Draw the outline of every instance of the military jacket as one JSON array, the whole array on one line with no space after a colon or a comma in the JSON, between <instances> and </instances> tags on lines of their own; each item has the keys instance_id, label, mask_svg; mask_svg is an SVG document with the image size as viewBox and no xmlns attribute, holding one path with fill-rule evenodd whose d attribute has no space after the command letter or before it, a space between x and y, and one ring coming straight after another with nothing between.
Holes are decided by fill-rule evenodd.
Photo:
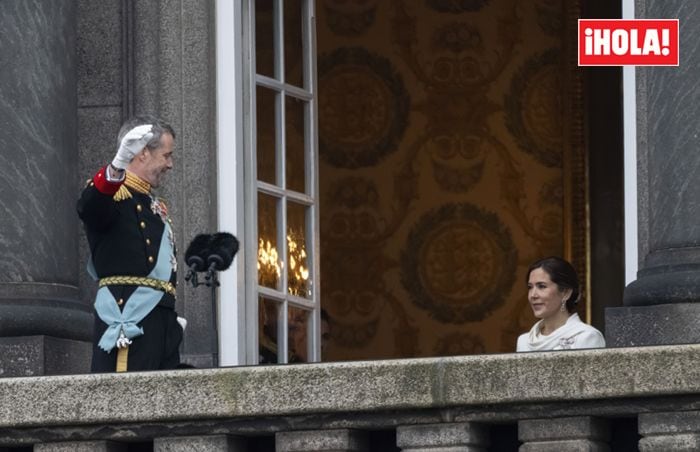
<instances>
[{"instance_id":1,"label":"military jacket","mask_svg":"<svg viewBox=\"0 0 700 452\"><path fill-rule=\"evenodd\" d=\"M125 183L113 183L106 180L104 167L85 187L77 204L78 215L83 222L96 275L100 279L112 276L137 276L146 277L154 268L162 240L171 240L174 254L170 257L172 269L169 281L175 286L177 278L176 272L177 268L174 240L172 233L164 235L165 224L170 221L165 203L152 195L149 184L128 172ZM115 298L127 300L137 286L109 286ZM174 296L165 293L160 304L174 309Z\"/></svg>"}]
</instances>

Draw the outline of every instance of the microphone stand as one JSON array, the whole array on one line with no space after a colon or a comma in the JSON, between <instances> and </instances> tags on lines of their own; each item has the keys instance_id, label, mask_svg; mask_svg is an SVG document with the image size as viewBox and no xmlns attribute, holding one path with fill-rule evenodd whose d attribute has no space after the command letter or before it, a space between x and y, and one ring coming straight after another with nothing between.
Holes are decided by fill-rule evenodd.
<instances>
[{"instance_id":1,"label":"microphone stand","mask_svg":"<svg viewBox=\"0 0 700 452\"><path fill-rule=\"evenodd\" d=\"M191 267L188 271L185 277L185 281L187 282L191 280L191 283L194 288L198 287L200 283L199 284L197 272Z\"/></svg>"},{"instance_id":2,"label":"microphone stand","mask_svg":"<svg viewBox=\"0 0 700 452\"><path fill-rule=\"evenodd\" d=\"M216 269L216 264L212 263L208 270L205 279L206 281L205 285L211 288L211 299L212 321L212 350L213 366L217 368L219 363L218 354L219 349L218 336L218 328L217 297L217 289L220 285Z\"/></svg>"},{"instance_id":3,"label":"microphone stand","mask_svg":"<svg viewBox=\"0 0 700 452\"><path fill-rule=\"evenodd\" d=\"M185 281L190 281L193 287L195 288L203 284L211 288L212 329L212 338L211 343L212 351L213 367L218 367L218 352L219 348L218 337L218 324L217 301L217 288L221 285L218 279L217 262L212 262L205 276L205 282L200 282L194 263L190 268L185 278Z\"/></svg>"}]
</instances>

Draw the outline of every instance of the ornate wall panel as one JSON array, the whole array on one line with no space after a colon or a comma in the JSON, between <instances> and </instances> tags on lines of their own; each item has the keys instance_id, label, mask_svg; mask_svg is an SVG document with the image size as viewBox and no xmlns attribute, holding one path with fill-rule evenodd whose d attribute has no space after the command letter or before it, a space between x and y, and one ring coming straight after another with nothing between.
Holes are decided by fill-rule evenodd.
<instances>
[{"instance_id":1,"label":"ornate wall panel","mask_svg":"<svg viewBox=\"0 0 700 452\"><path fill-rule=\"evenodd\" d=\"M318 1L318 52L321 174L322 304L332 317L332 339L324 358L333 360L484 353L514 351L516 336L530 328L534 320L526 300L525 270L533 260L552 254L571 256L578 250L584 258L576 263L585 282L585 240L573 243L571 212L583 209L585 186L585 158L580 137L580 118L572 117L579 94L567 61L562 60L567 38L564 24L570 24L575 3L561 0L371 1ZM586 237L579 227L576 237Z\"/></svg>"}]
</instances>

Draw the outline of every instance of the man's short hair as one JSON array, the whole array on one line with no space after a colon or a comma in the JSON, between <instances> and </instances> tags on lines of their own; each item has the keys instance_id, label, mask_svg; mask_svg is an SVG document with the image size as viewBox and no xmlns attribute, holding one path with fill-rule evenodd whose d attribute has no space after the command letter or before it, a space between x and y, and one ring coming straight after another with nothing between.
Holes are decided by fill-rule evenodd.
<instances>
[{"instance_id":1,"label":"man's short hair","mask_svg":"<svg viewBox=\"0 0 700 452\"><path fill-rule=\"evenodd\" d=\"M153 136L145 146L152 150L157 149L160 145L160 140L163 133L167 133L171 135L174 140L175 136L175 132L171 125L160 119L152 115L138 115L130 118L124 122L118 134L117 146L119 146L123 138L129 131L138 126L146 124L152 124L153 126L152 130Z\"/></svg>"}]
</instances>

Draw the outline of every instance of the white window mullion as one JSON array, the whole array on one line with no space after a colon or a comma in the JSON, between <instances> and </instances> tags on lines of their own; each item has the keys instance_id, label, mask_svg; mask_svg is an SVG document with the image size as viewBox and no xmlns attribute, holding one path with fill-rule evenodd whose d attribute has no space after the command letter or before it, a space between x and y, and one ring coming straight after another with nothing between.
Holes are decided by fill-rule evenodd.
<instances>
[{"instance_id":1,"label":"white window mullion","mask_svg":"<svg viewBox=\"0 0 700 452\"><path fill-rule=\"evenodd\" d=\"M283 84L277 80L271 78L267 76L259 74L255 74L255 82L258 86L262 86L270 89L276 91L280 91L284 89Z\"/></svg>"},{"instance_id":2,"label":"white window mullion","mask_svg":"<svg viewBox=\"0 0 700 452\"><path fill-rule=\"evenodd\" d=\"M255 79L257 85L277 91L285 91L286 94L309 102L313 97L313 94L309 91L302 88L286 84L261 74L256 74Z\"/></svg>"},{"instance_id":3,"label":"white window mullion","mask_svg":"<svg viewBox=\"0 0 700 452\"><path fill-rule=\"evenodd\" d=\"M275 78L284 84L285 78L284 45L284 0L277 0L273 2L275 6L274 16L275 40L275 62L276 60Z\"/></svg>"},{"instance_id":4,"label":"white window mullion","mask_svg":"<svg viewBox=\"0 0 700 452\"><path fill-rule=\"evenodd\" d=\"M287 363L289 360L288 350L289 346L288 341L288 317L287 313L289 308L286 299L280 304L280 308L278 311L278 360L282 363Z\"/></svg>"},{"instance_id":5,"label":"white window mullion","mask_svg":"<svg viewBox=\"0 0 700 452\"><path fill-rule=\"evenodd\" d=\"M289 200L308 206L314 205L315 198L305 194L296 192L289 190L284 190L281 188L262 181L257 181L257 191L273 196L280 197L286 196Z\"/></svg>"},{"instance_id":6,"label":"white window mullion","mask_svg":"<svg viewBox=\"0 0 700 452\"><path fill-rule=\"evenodd\" d=\"M288 281L287 276L286 217L286 199L284 193L286 185L286 176L285 151L286 147L285 126L286 117L285 110L284 81L285 74L284 53L284 0L276 0L275 5L274 17L275 39L275 59L276 65L275 80L278 85L276 100L275 119L276 146L275 150L276 160L276 185L280 188L281 195L278 202L277 221L277 231L278 235L277 244L282 267L281 274L281 290L285 295L285 299L280 307L278 323L280 327L278 331L278 343L280 347L278 355L282 362L288 362L287 351L288 347L287 340L287 310L286 297Z\"/></svg>"},{"instance_id":7,"label":"white window mullion","mask_svg":"<svg viewBox=\"0 0 700 452\"><path fill-rule=\"evenodd\" d=\"M247 78L248 82L245 91L249 97L246 106L248 126L245 130L246 139L244 148L249 150L246 156L246 222L250 237L246 240L245 247L247 252L246 267L246 298L246 320L248 328L246 355L246 364L258 363L259 354L258 331L258 320L259 302L256 283L258 279L257 265L258 255L258 193L254 186L257 179L257 108L257 90L255 80L256 55L254 37L256 32L255 17L255 10L250 3L244 2L246 10L245 18L247 26L243 33L248 37L246 49L247 53L247 59L250 63L247 67Z\"/></svg>"},{"instance_id":8,"label":"white window mullion","mask_svg":"<svg viewBox=\"0 0 700 452\"><path fill-rule=\"evenodd\" d=\"M312 334L309 336L313 338L312 355L312 361L321 361L321 325L320 314L321 308L320 299L320 236L318 162L318 132L316 62L316 29L315 4L314 0L307 0L305 6L306 10L305 19L306 26L304 44L305 86L311 94L308 110L309 117L305 125L306 141L309 148L309 156L306 166L307 182L308 186L307 191L314 202L310 209L311 221L311 230L309 234L310 277L312 282L312 301L315 307L312 318Z\"/></svg>"},{"instance_id":9,"label":"white window mullion","mask_svg":"<svg viewBox=\"0 0 700 452\"><path fill-rule=\"evenodd\" d=\"M275 301L281 304L285 299L285 294L278 290L262 286L259 286L258 289L259 295L264 297Z\"/></svg>"},{"instance_id":10,"label":"white window mullion","mask_svg":"<svg viewBox=\"0 0 700 452\"><path fill-rule=\"evenodd\" d=\"M304 89L285 84L284 89L288 95L292 95L292 96L306 101L310 101L313 97L312 93Z\"/></svg>"},{"instance_id":11,"label":"white window mullion","mask_svg":"<svg viewBox=\"0 0 700 452\"><path fill-rule=\"evenodd\" d=\"M289 362L288 319L289 306L287 302L288 286L288 276L287 227L286 167L286 98L284 90L285 72L284 29L284 0L279 0L276 4L277 10L275 15L276 61L278 62L276 74L276 78L280 85L277 98L276 119L276 165L276 183L281 189L282 195L279 199L277 216L278 224L278 251L282 265L281 274L281 290L284 294L285 298L279 310L278 327L278 359L282 362Z\"/></svg>"}]
</instances>

